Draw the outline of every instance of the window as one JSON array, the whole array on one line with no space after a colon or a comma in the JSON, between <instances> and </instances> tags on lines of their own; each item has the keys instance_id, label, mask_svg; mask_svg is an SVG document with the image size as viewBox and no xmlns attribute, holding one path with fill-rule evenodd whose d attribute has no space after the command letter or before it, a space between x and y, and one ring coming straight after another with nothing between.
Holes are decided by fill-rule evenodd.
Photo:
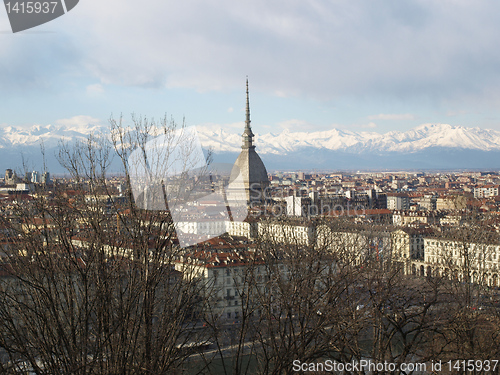
<instances>
[{"instance_id":1,"label":"window","mask_svg":"<svg viewBox=\"0 0 500 375\"><path fill-rule=\"evenodd\" d=\"M230 319L231 317L231 312L227 312L227 318Z\"/></svg>"}]
</instances>

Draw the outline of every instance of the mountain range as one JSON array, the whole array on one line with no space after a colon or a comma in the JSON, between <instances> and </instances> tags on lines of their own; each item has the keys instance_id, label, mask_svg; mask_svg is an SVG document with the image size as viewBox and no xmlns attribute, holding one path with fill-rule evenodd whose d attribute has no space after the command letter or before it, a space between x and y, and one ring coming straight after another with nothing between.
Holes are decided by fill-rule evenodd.
<instances>
[{"instance_id":1,"label":"mountain range","mask_svg":"<svg viewBox=\"0 0 500 375\"><path fill-rule=\"evenodd\" d=\"M400 169L500 169L500 131L439 124L424 124L405 132L393 131L383 134L375 132L359 132L335 129L315 132L293 132L286 130L279 133L256 134L254 141L258 152L268 169L346 170L359 169L369 170ZM22 154L28 168L40 169L42 165L36 165L40 158L40 145L42 141L46 152L48 170L61 174L62 169L54 156L62 139L69 143L86 138L91 133L109 134L109 129L100 125L77 126L51 125L43 126L37 125L27 129L5 127L0 129L0 169L21 167ZM241 135L221 130L215 131L206 131L198 132L202 147L213 150L215 162L234 162L240 150Z\"/></svg>"},{"instance_id":2,"label":"mountain range","mask_svg":"<svg viewBox=\"0 0 500 375\"><path fill-rule=\"evenodd\" d=\"M375 132L356 132L345 130L332 129L327 131L311 132L292 132L285 130L279 134L271 133L256 135L254 142L258 147L259 153L266 154L289 154L304 148L324 149L356 153L377 152L416 152L435 147L454 148L487 151L500 150L500 131L461 127L444 124L424 124L405 132L393 131L383 134ZM213 147L216 152L225 151L239 151L240 136L222 131L199 134L202 145Z\"/></svg>"}]
</instances>

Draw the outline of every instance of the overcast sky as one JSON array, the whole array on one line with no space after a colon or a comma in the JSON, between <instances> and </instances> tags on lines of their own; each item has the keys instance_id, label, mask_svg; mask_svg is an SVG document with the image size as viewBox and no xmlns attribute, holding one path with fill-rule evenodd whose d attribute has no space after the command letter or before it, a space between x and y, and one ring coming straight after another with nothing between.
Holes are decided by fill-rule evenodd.
<instances>
[{"instance_id":1,"label":"overcast sky","mask_svg":"<svg viewBox=\"0 0 500 375\"><path fill-rule=\"evenodd\" d=\"M130 117L131 112L157 118L166 113L180 121L184 116L189 125L199 125L239 132L244 119L245 77L249 77L253 130L257 133L304 130L314 131L334 128L376 131L406 130L423 123L443 123L500 130L500 1L401 0L366 1L298 0L184 0L180 1L82 0L73 10L50 23L16 34L11 32L6 13L0 9L0 126L26 126L62 123L72 118L106 124L110 115Z\"/></svg>"}]
</instances>

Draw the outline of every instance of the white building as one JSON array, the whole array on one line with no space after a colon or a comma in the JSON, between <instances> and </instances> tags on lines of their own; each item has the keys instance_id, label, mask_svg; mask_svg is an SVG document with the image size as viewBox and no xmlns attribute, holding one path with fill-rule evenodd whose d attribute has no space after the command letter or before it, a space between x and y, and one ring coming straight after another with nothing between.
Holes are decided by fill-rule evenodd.
<instances>
[{"instance_id":1,"label":"white building","mask_svg":"<svg viewBox=\"0 0 500 375\"><path fill-rule=\"evenodd\" d=\"M309 197L303 197L293 195L285 197L287 213L288 216L295 216L304 217L312 215L318 215L318 208L312 210L310 209L313 198ZM314 197L314 193L318 192L311 192L310 195Z\"/></svg>"},{"instance_id":2,"label":"white building","mask_svg":"<svg viewBox=\"0 0 500 375\"><path fill-rule=\"evenodd\" d=\"M226 224L227 233L232 236L242 236L251 239L255 238L257 235L257 222L253 221L242 221L244 222L236 221L227 221Z\"/></svg>"},{"instance_id":3,"label":"white building","mask_svg":"<svg viewBox=\"0 0 500 375\"><path fill-rule=\"evenodd\" d=\"M255 288L265 288L265 284L269 279L268 269L261 258L256 257L252 251L229 252L223 253L219 252L199 251L194 253L181 256L175 264L175 269L183 273L186 279L199 281L202 300L204 304L199 307L198 313L210 315L214 319L232 320L236 321L241 318L242 310L242 303L248 302L241 299L247 296L251 296ZM285 270L281 266L280 271Z\"/></svg>"},{"instance_id":4,"label":"white building","mask_svg":"<svg viewBox=\"0 0 500 375\"><path fill-rule=\"evenodd\" d=\"M191 234L215 236L219 236L227 231L226 226L227 221L223 220L219 220L208 219L204 220L190 221L180 221L175 223L175 228L187 234Z\"/></svg>"},{"instance_id":5,"label":"white building","mask_svg":"<svg viewBox=\"0 0 500 375\"><path fill-rule=\"evenodd\" d=\"M406 195L387 195L387 209L394 210L409 210L410 208L410 198Z\"/></svg>"},{"instance_id":6,"label":"white building","mask_svg":"<svg viewBox=\"0 0 500 375\"><path fill-rule=\"evenodd\" d=\"M427 228L420 229L414 228L406 228L402 229L399 229L391 233L392 245L392 250L393 260L400 263L403 269L406 274L417 274L416 269L417 268L416 263L424 261L425 248L425 244L424 240L426 235L431 231Z\"/></svg>"},{"instance_id":7,"label":"white building","mask_svg":"<svg viewBox=\"0 0 500 375\"><path fill-rule=\"evenodd\" d=\"M297 223L266 221L259 221L257 227L258 235L263 241L267 241L275 243L302 245L313 245L316 240L316 232L315 228L312 224L308 223L303 224Z\"/></svg>"},{"instance_id":8,"label":"white building","mask_svg":"<svg viewBox=\"0 0 500 375\"><path fill-rule=\"evenodd\" d=\"M398 226L405 226L417 223L433 225L436 224L437 226L440 222L440 217L431 212L423 211L395 211L393 214L393 225Z\"/></svg>"},{"instance_id":9,"label":"white building","mask_svg":"<svg viewBox=\"0 0 500 375\"><path fill-rule=\"evenodd\" d=\"M456 278L459 280L491 286L499 286L500 258L500 245L496 245L483 243L468 243L463 241L435 238L424 238L424 245L425 251L424 258L424 262L419 273L422 274L424 270L426 275L441 275Z\"/></svg>"},{"instance_id":10,"label":"white building","mask_svg":"<svg viewBox=\"0 0 500 375\"><path fill-rule=\"evenodd\" d=\"M372 260L385 261L390 260L392 256L391 238L390 233L382 231L346 231L340 231L325 225L318 225L316 232L317 247L339 255L348 262L353 262L356 264L361 264L366 261Z\"/></svg>"},{"instance_id":11,"label":"white building","mask_svg":"<svg viewBox=\"0 0 500 375\"><path fill-rule=\"evenodd\" d=\"M33 184L23 183L17 183L16 186L16 191L25 192L35 191L34 190L34 188Z\"/></svg>"},{"instance_id":12,"label":"white building","mask_svg":"<svg viewBox=\"0 0 500 375\"><path fill-rule=\"evenodd\" d=\"M484 185L486 186L474 188L474 198L480 199L481 198L485 198L494 197L499 195L499 186L497 185Z\"/></svg>"},{"instance_id":13,"label":"white building","mask_svg":"<svg viewBox=\"0 0 500 375\"><path fill-rule=\"evenodd\" d=\"M50 173L46 171L46 172L43 173L42 176L41 180L42 184L50 184L51 180L50 175Z\"/></svg>"},{"instance_id":14,"label":"white building","mask_svg":"<svg viewBox=\"0 0 500 375\"><path fill-rule=\"evenodd\" d=\"M40 183L40 176L39 172L35 171L34 170L31 174L31 182L34 183Z\"/></svg>"}]
</instances>

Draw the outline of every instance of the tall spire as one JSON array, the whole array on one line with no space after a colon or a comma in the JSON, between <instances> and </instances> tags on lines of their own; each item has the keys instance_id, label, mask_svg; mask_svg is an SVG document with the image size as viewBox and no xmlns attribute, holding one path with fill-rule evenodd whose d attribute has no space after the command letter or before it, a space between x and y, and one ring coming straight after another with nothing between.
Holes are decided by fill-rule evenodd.
<instances>
[{"instance_id":1,"label":"tall spire","mask_svg":"<svg viewBox=\"0 0 500 375\"><path fill-rule=\"evenodd\" d=\"M250 113L249 98L249 94L248 77L246 80L246 128L250 128Z\"/></svg>"},{"instance_id":2,"label":"tall spire","mask_svg":"<svg viewBox=\"0 0 500 375\"><path fill-rule=\"evenodd\" d=\"M248 78L247 76L246 83L246 116L244 133L242 135L242 149L246 149L256 147L254 146L253 145L253 138L254 134L252 132L250 125L250 114L249 97Z\"/></svg>"}]
</instances>

